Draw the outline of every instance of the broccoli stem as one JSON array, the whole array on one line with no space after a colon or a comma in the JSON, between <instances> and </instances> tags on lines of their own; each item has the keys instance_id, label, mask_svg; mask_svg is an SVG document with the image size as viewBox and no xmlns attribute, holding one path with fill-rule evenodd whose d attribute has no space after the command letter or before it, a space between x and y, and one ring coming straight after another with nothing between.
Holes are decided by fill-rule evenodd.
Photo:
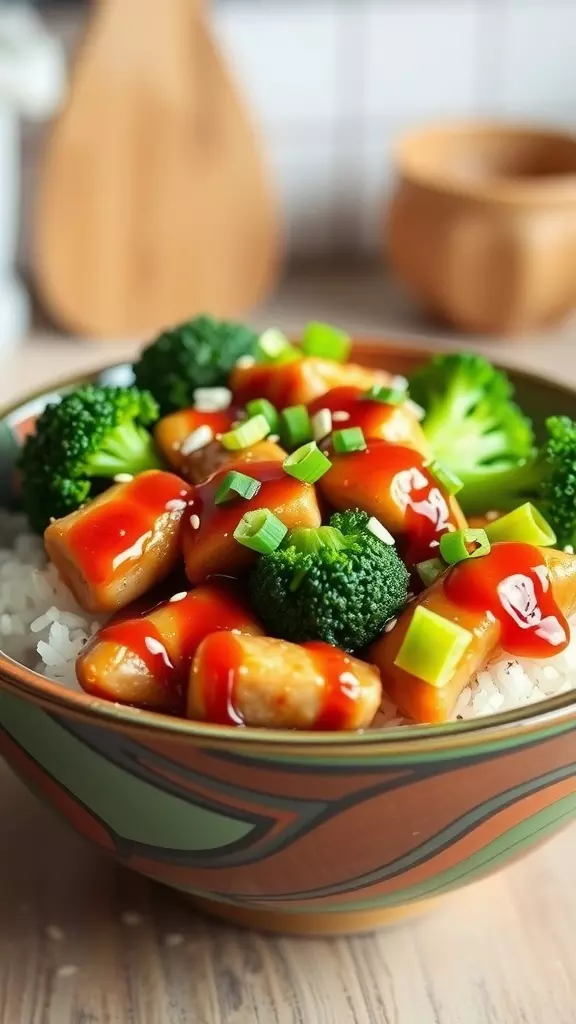
<instances>
[{"instance_id":1,"label":"broccoli stem","mask_svg":"<svg viewBox=\"0 0 576 1024\"><path fill-rule=\"evenodd\" d=\"M545 482L549 471L549 466L543 454L512 467L486 467L466 477L465 485L458 495L458 499L465 513L472 515L481 514L492 509L503 512L511 510L527 501L538 504L542 486Z\"/></svg>"},{"instance_id":2,"label":"broccoli stem","mask_svg":"<svg viewBox=\"0 0 576 1024\"><path fill-rule=\"evenodd\" d=\"M142 427L131 422L117 427L109 433L100 448L88 460L84 467L87 476L96 477L112 477L120 472L135 475L151 469L162 468L162 464L154 444L152 436Z\"/></svg>"}]
</instances>

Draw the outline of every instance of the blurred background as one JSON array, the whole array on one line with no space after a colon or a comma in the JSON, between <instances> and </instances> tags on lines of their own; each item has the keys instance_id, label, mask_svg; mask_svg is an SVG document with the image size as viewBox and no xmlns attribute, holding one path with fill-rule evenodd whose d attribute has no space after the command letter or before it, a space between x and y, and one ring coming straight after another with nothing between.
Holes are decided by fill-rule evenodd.
<instances>
[{"instance_id":1,"label":"blurred background","mask_svg":"<svg viewBox=\"0 0 576 1024\"><path fill-rule=\"evenodd\" d=\"M395 261L401 272L390 278L384 211L397 181L393 149L406 132L443 121L495 119L505 124L526 123L561 130L569 142L576 124L576 74L572 52L576 35L575 0L215 0L202 4L198 15L214 40L219 57L255 127L258 151L265 167L279 224L269 258L279 268L232 303L231 313L249 315L286 293L286 282L299 281L299 301L311 305L332 298L335 317L354 318L369 330L457 332L484 328L446 311L440 328L434 310L408 279L408 292L397 280L404 277L401 257ZM63 256L52 252L55 229L39 230L36 218L66 217L63 197L52 187L52 211L46 212L51 190L42 195L46 159L63 109L82 100L74 96L73 62L89 59L79 46L87 31L101 52L99 68L105 86L107 59L111 69L126 50L127 75L134 43L118 17L116 39L111 17L104 43L96 21L112 3L81 0L66 3L43 0L34 7L49 41L65 58L65 81L58 86L57 58L46 76L47 103L30 116L5 89L4 108L17 111L18 133L3 139L6 165L10 146L21 146L21 159L11 204L17 204L20 184L15 256L19 270L39 298L36 318L72 333L106 335L69 315L45 268ZM562 155L559 166L541 168L546 142L519 169L513 158L512 177L563 177L565 207L559 220L571 220L571 238L551 247L553 259L569 264L571 280L561 299L550 299L544 316L532 309L520 322L521 329L534 330L563 319L575 300L576 258L573 194L576 159ZM134 37L147 33L146 20L157 18L166 0L116 0L118 7L132 7ZM504 263L530 259L529 245L519 256L508 226L496 246ZM191 66L190 90L203 88L208 103L212 80L200 85ZM493 333L515 326L504 313L498 313ZM512 305L526 284L515 277L510 284ZM244 254L235 235L239 264L254 244L248 233ZM511 168L508 150L497 167L496 178ZM91 265L91 235L85 230L84 256ZM14 3L0 6L0 17L27 5ZM93 137L93 160L107 159ZM0 36L0 63L10 55ZM482 276L484 268L473 266L470 273ZM539 224L537 233L555 233ZM85 97L88 126L91 106ZM154 90L154 72L146 88ZM92 122L95 136L102 122ZM228 180L235 174L231 159Z\"/></svg>"}]
</instances>

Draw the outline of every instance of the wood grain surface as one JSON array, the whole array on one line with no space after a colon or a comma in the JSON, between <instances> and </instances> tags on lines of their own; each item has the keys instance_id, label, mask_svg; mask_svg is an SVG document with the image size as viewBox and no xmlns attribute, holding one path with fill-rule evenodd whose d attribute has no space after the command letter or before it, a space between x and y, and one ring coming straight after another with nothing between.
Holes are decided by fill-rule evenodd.
<instances>
[{"instance_id":1,"label":"wood grain surface","mask_svg":"<svg viewBox=\"0 0 576 1024\"><path fill-rule=\"evenodd\" d=\"M248 933L202 919L174 894L114 866L45 810L0 762L0 1024L365 1024L576 1024L576 826L510 870L449 899L432 915L391 931L349 940L284 939ZM294 328L311 318L328 319L370 334L407 332L420 340L438 337L408 309L381 275L306 275L288 283L270 308L260 311L257 321ZM3 362L0 378L0 403L58 376L130 356L135 345L84 347L81 343L40 334ZM576 383L575 325L565 331L517 343L480 345L507 360Z\"/></svg>"}]
</instances>

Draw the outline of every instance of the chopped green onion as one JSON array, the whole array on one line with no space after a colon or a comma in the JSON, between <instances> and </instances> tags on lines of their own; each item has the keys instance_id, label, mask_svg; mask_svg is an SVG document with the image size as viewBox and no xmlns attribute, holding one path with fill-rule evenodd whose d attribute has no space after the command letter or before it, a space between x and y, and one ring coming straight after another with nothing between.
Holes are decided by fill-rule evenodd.
<instances>
[{"instance_id":1,"label":"chopped green onion","mask_svg":"<svg viewBox=\"0 0 576 1024\"><path fill-rule=\"evenodd\" d=\"M259 362L269 363L273 364L283 362L291 361L302 357L302 353L292 345L286 335L277 328L269 328L260 335L256 347L256 355Z\"/></svg>"},{"instance_id":2,"label":"chopped green onion","mask_svg":"<svg viewBox=\"0 0 576 1024\"><path fill-rule=\"evenodd\" d=\"M405 388L393 387L387 387L380 385L374 385L363 394L363 399L370 400L386 404L400 404L406 400L407 396L407 392Z\"/></svg>"},{"instance_id":3,"label":"chopped green onion","mask_svg":"<svg viewBox=\"0 0 576 1024\"><path fill-rule=\"evenodd\" d=\"M283 464L285 472L304 483L313 484L323 476L331 467L331 462L324 453L319 450L315 442L311 441L301 446L286 458Z\"/></svg>"},{"instance_id":4,"label":"chopped green onion","mask_svg":"<svg viewBox=\"0 0 576 1024\"><path fill-rule=\"evenodd\" d=\"M531 503L527 502L509 513L487 524L485 530L490 542L511 541L522 542L542 547L553 546L556 542L556 536L549 524L541 514Z\"/></svg>"},{"instance_id":5,"label":"chopped green onion","mask_svg":"<svg viewBox=\"0 0 576 1024\"><path fill-rule=\"evenodd\" d=\"M244 449L253 445L264 439L270 432L270 426L265 416L261 414L251 417L232 430L223 434L220 439L222 445L229 450L235 451Z\"/></svg>"},{"instance_id":6,"label":"chopped green onion","mask_svg":"<svg viewBox=\"0 0 576 1024\"><path fill-rule=\"evenodd\" d=\"M447 564L452 565L471 558L486 556L490 551L491 546L485 530L479 529L467 528L443 534L440 539L440 553Z\"/></svg>"},{"instance_id":7,"label":"chopped green onion","mask_svg":"<svg viewBox=\"0 0 576 1024\"><path fill-rule=\"evenodd\" d=\"M332 441L334 449L337 453L348 453L365 450L367 446L362 429L358 427L351 427L335 431L332 436Z\"/></svg>"},{"instance_id":8,"label":"chopped green onion","mask_svg":"<svg viewBox=\"0 0 576 1024\"><path fill-rule=\"evenodd\" d=\"M319 322L311 322L305 327L301 341L302 350L307 355L342 362L346 362L350 353L351 341L349 334L331 325Z\"/></svg>"},{"instance_id":9,"label":"chopped green onion","mask_svg":"<svg viewBox=\"0 0 576 1024\"><path fill-rule=\"evenodd\" d=\"M416 607L400 648L394 661L394 665L436 687L440 688L450 681L461 658L473 639L472 633L468 630L428 609L421 604Z\"/></svg>"},{"instance_id":10,"label":"chopped green onion","mask_svg":"<svg viewBox=\"0 0 576 1024\"><path fill-rule=\"evenodd\" d=\"M280 434L283 446L292 450L296 448L312 439L312 427L308 411L304 405L299 405L286 408L280 414Z\"/></svg>"},{"instance_id":11,"label":"chopped green onion","mask_svg":"<svg viewBox=\"0 0 576 1024\"><path fill-rule=\"evenodd\" d=\"M231 500L238 497L246 499L251 499L257 494L260 489L261 485L260 481L248 475L235 471L229 471L218 485L215 495L214 500L217 505Z\"/></svg>"},{"instance_id":12,"label":"chopped green onion","mask_svg":"<svg viewBox=\"0 0 576 1024\"><path fill-rule=\"evenodd\" d=\"M270 431L277 432L279 427L279 416L275 407L266 398L259 398L247 402L246 409L249 417L256 416L261 414L265 417L270 427Z\"/></svg>"},{"instance_id":13,"label":"chopped green onion","mask_svg":"<svg viewBox=\"0 0 576 1024\"><path fill-rule=\"evenodd\" d=\"M448 495L454 495L458 493L464 485L461 479L450 470L440 464L437 460L432 460L426 467L428 471L432 476L443 488Z\"/></svg>"},{"instance_id":14,"label":"chopped green onion","mask_svg":"<svg viewBox=\"0 0 576 1024\"><path fill-rule=\"evenodd\" d=\"M431 586L435 581L446 569L446 565L441 558L432 558L422 561L416 565L416 570L421 580L425 587Z\"/></svg>"},{"instance_id":15,"label":"chopped green onion","mask_svg":"<svg viewBox=\"0 0 576 1024\"><path fill-rule=\"evenodd\" d=\"M263 508L245 513L235 530L233 536L242 545L262 555L270 554L277 549L288 532L286 526L269 509Z\"/></svg>"}]
</instances>

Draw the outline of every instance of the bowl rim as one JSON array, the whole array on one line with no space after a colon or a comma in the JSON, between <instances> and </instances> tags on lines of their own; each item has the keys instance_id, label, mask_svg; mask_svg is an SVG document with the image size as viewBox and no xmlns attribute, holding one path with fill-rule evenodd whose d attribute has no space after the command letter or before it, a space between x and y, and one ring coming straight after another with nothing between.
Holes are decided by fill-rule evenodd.
<instances>
[{"instance_id":1,"label":"bowl rim","mask_svg":"<svg viewBox=\"0 0 576 1024\"><path fill-rule=\"evenodd\" d=\"M116 727L146 731L175 738L231 744L254 744L258 746L298 746L321 752L323 748L378 747L378 752L392 754L431 753L440 749L456 749L478 742L492 745L507 741L518 732L527 733L555 730L576 716L576 690L572 690L525 707L476 718L433 725L415 725L404 728L382 726L359 731L343 732L268 729L222 725L170 716L108 701L66 687L21 664L0 650L0 690L26 695L35 703L79 717L93 718L96 724L114 723ZM123 361L105 365L46 385L0 409L0 423L6 422L27 404L129 364ZM413 339L378 339L355 336L354 347L380 354L390 350L410 355L415 359L425 359L436 353L455 351L441 346L425 347L413 344ZM507 369L516 377L532 385L544 384L556 390L572 401L576 401L576 389L542 374L510 367L493 360L494 365Z\"/></svg>"},{"instance_id":2,"label":"bowl rim","mask_svg":"<svg viewBox=\"0 0 576 1024\"><path fill-rule=\"evenodd\" d=\"M464 179L440 168L430 168L420 155L421 147L434 140L469 136L478 139L505 135L510 139L539 141L543 143L556 141L576 149L576 133L567 128L555 127L536 121L521 122L501 120L454 120L433 122L425 126L412 128L402 134L392 148L393 162L400 177L423 188L448 196L456 196L471 201L523 204L528 202L546 206L576 202L576 170L541 176L518 176L473 180Z\"/></svg>"}]
</instances>

